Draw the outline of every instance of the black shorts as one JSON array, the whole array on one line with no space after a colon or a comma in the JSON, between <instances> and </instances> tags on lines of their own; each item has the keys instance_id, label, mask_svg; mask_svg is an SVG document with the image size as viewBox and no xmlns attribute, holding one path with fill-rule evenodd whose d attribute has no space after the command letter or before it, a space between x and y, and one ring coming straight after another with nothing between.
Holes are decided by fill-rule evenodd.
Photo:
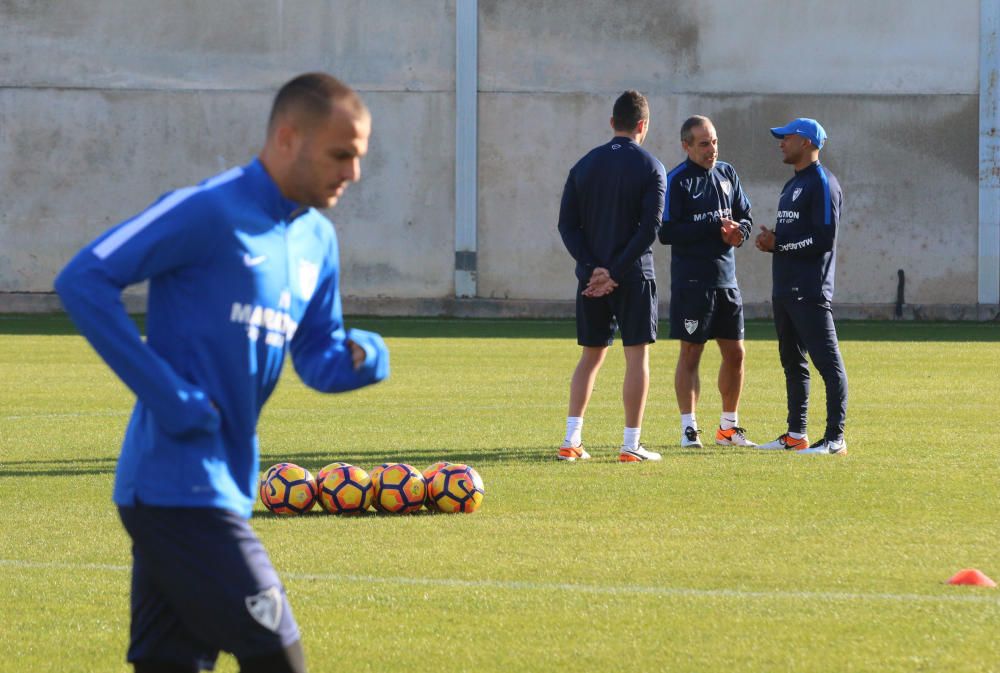
<instances>
[{"instance_id":1,"label":"black shorts","mask_svg":"<svg viewBox=\"0 0 1000 673\"><path fill-rule=\"evenodd\" d=\"M611 294L597 298L588 298L581 294L588 284L583 281L579 282L576 301L576 320L578 345L590 347L604 347L613 344L615 330L619 331L624 346L647 344L655 342L657 334L657 300L655 279L643 279L623 282Z\"/></svg>"},{"instance_id":2,"label":"black shorts","mask_svg":"<svg viewBox=\"0 0 1000 673\"><path fill-rule=\"evenodd\" d=\"M282 586L264 548L245 519L235 513L211 508L171 508L139 505L119 507L120 517L133 542L133 568L131 594L131 631L127 661L158 661L211 670L220 650L230 652L240 659L269 655L279 651L301 639Z\"/></svg>"},{"instance_id":3,"label":"black shorts","mask_svg":"<svg viewBox=\"0 0 1000 673\"><path fill-rule=\"evenodd\" d=\"M683 288L673 290L670 305L670 337L692 343L702 344L711 339L743 340L744 336L744 321L742 299L739 288Z\"/></svg>"}]
</instances>

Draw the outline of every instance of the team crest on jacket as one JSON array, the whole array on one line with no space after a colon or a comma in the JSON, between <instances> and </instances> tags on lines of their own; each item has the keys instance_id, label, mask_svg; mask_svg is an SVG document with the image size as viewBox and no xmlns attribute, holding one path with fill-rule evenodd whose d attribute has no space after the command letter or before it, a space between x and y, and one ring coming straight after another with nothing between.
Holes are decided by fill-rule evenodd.
<instances>
[{"instance_id":1,"label":"team crest on jacket","mask_svg":"<svg viewBox=\"0 0 1000 673\"><path fill-rule=\"evenodd\" d=\"M680 181L681 186L695 199L701 198L704 195L707 184L707 178L703 177L697 177L693 178L687 178Z\"/></svg>"},{"instance_id":2,"label":"team crest on jacket","mask_svg":"<svg viewBox=\"0 0 1000 673\"><path fill-rule=\"evenodd\" d=\"M727 197L731 195L731 184L728 180L724 179L720 181L720 187Z\"/></svg>"},{"instance_id":3,"label":"team crest on jacket","mask_svg":"<svg viewBox=\"0 0 1000 673\"><path fill-rule=\"evenodd\" d=\"M684 325L685 329L689 335L694 334L694 333L698 326L699 322L698 320L684 319Z\"/></svg>"},{"instance_id":4,"label":"team crest on jacket","mask_svg":"<svg viewBox=\"0 0 1000 673\"><path fill-rule=\"evenodd\" d=\"M245 598L246 607L252 618L270 631L277 632L281 620L282 606L281 593L277 586L273 586L257 594Z\"/></svg>"},{"instance_id":5,"label":"team crest on jacket","mask_svg":"<svg viewBox=\"0 0 1000 673\"><path fill-rule=\"evenodd\" d=\"M299 277L299 295L303 300L308 301L314 292L318 281L319 271L319 265L304 259L300 259L298 267Z\"/></svg>"},{"instance_id":6,"label":"team crest on jacket","mask_svg":"<svg viewBox=\"0 0 1000 673\"><path fill-rule=\"evenodd\" d=\"M792 196L792 200L793 202L797 200L797 199L801 194L803 190L801 187L798 187L793 190Z\"/></svg>"}]
</instances>

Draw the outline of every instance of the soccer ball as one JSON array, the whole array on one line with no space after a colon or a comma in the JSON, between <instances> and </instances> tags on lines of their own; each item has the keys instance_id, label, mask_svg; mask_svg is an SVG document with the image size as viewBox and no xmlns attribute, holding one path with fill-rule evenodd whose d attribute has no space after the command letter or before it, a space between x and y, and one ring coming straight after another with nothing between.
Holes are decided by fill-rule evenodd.
<instances>
[{"instance_id":1,"label":"soccer ball","mask_svg":"<svg viewBox=\"0 0 1000 673\"><path fill-rule=\"evenodd\" d=\"M376 467L376 475L373 482L375 508L381 512L400 514L415 512L424 504L426 489L422 474L410 465L399 463L390 463L380 469Z\"/></svg>"},{"instance_id":2,"label":"soccer ball","mask_svg":"<svg viewBox=\"0 0 1000 673\"><path fill-rule=\"evenodd\" d=\"M258 492L261 502L266 504L265 501L265 485L274 472L283 467L292 465L293 464L284 462L273 465L263 472L258 483Z\"/></svg>"},{"instance_id":3,"label":"soccer ball","mask_svg":"<svg viewBox=\"0 0 1000 673\"><path fill-rule=\"evenodd\" d=\"M317 498L317 484L310 472L304 468L291 463L280 463L268 469L261 480L260 491L261 501L268 510L278 515L295 515L307 512L314 506Z\"/></svg>"},{"instance_id":4,"label":"soccer ball","mask_svg":"<svg viewBox=\"0 0 1000 673\"><path fill-rule=\"evenodd\" d=\"M323 481L328 474L338 467L350 466L350 464L345 462L334 462L322 468L316 475L316 480L318 487L321 487Z\"/></svg>"},{"instance_id":5,"label":"soccer ball","mask_svg":"<svg viewBox=\"0 0 1000 673\"><path fill-rule=\"evenodd\" d=\"M373 492L372 483L368 473L361 468L344 463L335 463L322 469L323 478L319 482L319 502L322 508L331 514L360 514L371 506L373 499Z\"/></svg>"},{"instance_id":6,"label":"soccer ball","mask_svg":"<svg viewBox=\"0 0 1000 673\"><path fill-rule=\"evenodd\" d=\"M461 464L452 464L441 468L434 477L428 488L430 498L434 503L437 510L446 513L470 513L478 510L482 503L485 494L483 480L475 469L467 465Z\"/></svg>"},{"instance_id":7,"label":"soccer ball","mask_svg":"<svg viewBox=\"0 0 1000 673\"><path fill-rule=\"evenodd\" d=\"M393 464L391 463L384 463L374 468L369 472L369 476L372 482L373 486L377 483L378 477L381 472L386 468Z\"/></svg>"},{"instance_id":8,"label":"soccer ball","mask_svg":"<svg viewBox=\"0 0 1000 673\"><path fill-rule=\"evenodd\" d=\"M422 473L427 489L426 488L425 506L432 511L437 511L436 506L430 496L430 491L429 487L434 477L441 468L451 465L452 463L445 461L439 461L426 468Z\"/></svg>"}]
</instances>

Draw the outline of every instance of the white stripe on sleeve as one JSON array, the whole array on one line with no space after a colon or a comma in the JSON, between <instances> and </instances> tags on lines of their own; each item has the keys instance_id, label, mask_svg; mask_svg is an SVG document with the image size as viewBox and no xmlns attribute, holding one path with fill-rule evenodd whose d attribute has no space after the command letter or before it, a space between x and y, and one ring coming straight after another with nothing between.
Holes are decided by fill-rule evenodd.
<instances>
[{"instance_id":1,"label":"white stripe on sleeve","mask_svg":"<svg viewBox=\"0 0 1000 673\"><path fill-rule=\"evenodd\" d=\"M99 244L93 248L93 252L99 259L104 260L157 219L181 203L193 194L229 182L243 174L243 167L235 167L208 180L200 186L188 187L177 190L118 229Z\"/></svg>"}]
</instances>

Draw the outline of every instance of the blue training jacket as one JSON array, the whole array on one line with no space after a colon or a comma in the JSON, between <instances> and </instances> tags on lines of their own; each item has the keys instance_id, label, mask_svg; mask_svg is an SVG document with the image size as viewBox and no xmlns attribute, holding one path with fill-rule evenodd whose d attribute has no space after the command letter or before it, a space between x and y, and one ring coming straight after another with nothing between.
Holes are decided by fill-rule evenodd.
<instances>
[{"instance_id":1,"label":"blue training jacket","mask_svg":"<svg viewBox=\"0 0 1000 673\"><path fill-rule=\"evenodd\" d=\"M346 391L385 379L389 372L388 351L378 334L344 329L338 285L339 266L337 238L332 223L321 214L285 198L257 159L194 186L167 193L142 213L105 233L75 256L56 278L55 286L69 315L92 346L137 397L118 463L113 500L118 504L222 508L250 517L256 493L259 456L256 425L262 407L274 389L289 350L296 371L307 385L323 392ZM120 294L126 286L149 279L146 343L124 309ZM363 347L367 355L361 368L354 370L347 338Z\"/></svg>"},{"instance_id":2,"label":"blue training jacket","mask_svg":"<svg viewBox=\"0 0 1000 673\"><path fill-rule=\"evenodd\" d=\"M628 137L615 137L609 142L590 151L571 169L564 188L559 215L558 229L566 247L577 263L576 274L579 280L586 283L596 266L607 268L612 279L618 282L655 278L651 246L655 240L662 216L665 185L664 167L656 158Z\"/></svg>"},{"instance_id":3,"label":"blue training jacket","mask_svg":"<svg viewBox=\"0 0 1000 673\"><path fill-rule=\"evenodd\" d=\"M687 159L669 172L667 178L666 206L658 240L671 246L671 284L673 289L692 288L737 288L734 248L722 240L720 219L724 217L739 222L744 242L749 238L752 228L751 205L735 170L730 164L718 161L710 171Z\"/></svg>"},{"instance_id":4,"label":"blue training jacket","mask_svg":"<svg viewBox=\"0 0 1000 673\"><path fill-rule=\"evenodd\" d=\"M795 296L807 299L833 301L837 232L842 204L842 192L837 178L817 161L795 174L783 187L777 212L774 255L772 261L773 297Z\"/></svg>"}]
</instances>

